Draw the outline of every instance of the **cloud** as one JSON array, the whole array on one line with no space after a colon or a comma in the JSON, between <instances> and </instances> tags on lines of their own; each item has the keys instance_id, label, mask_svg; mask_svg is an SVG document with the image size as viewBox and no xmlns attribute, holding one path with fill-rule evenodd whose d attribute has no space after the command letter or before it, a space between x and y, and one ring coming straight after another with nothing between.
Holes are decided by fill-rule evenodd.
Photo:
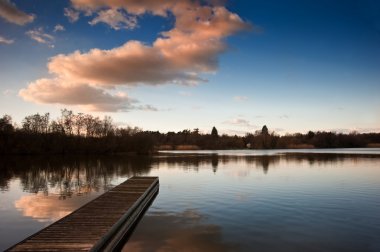
<instances>
[{"instance_id":1,"label":"cloud","mask_svg":"<svg viewBox=\"0 0 380 252\"><path fill-rule=\"evenodd\" d=\"M234 125L236 126L247 127L251 127L256 128L258 127L252 124L247 120L242 118L234 118L230 120L224 122L224 124Z\"/></svg>"},{"instance_id":2,"label":"cloud","mask_svg":"<svg viewBox=\"0 0 380 252\"><path fill-rule=\"evenodd\" d=\"M124 11L116 9L109 9L107 10L103 10L98 12L98 16L93 19L93 20L88 23L91 25L95 25L101 22L108 24L110 27L116 30L123 29L129 29L131 30L137 27L137 17L133 15L127 15Z\"/></svg>"},{"instance_id":3,"label":"cloud","mask_svg":"<svg viewBox=\"0 0 380 252\"><path fill-rule=\"evenodd\" d=\"M93 111L107 111L111 112L122 111L126 111L134 108L133 104L138 102L135 100L130 98L124 93L111 94L101 89L89 85L74 83L66 83L60 79L40 79L32 83L30 83L28 87L19 91L19 95L25 100L41 104L50 104L79 105L88 110Z\"/></svg>"},{"instance_id":4,"label":"cloud","mask_svg":"<svg viewBox=\"0 0 380 252\"><path fill-rule=\"evenodd\" d=\"M26 34L27 35L32 39L40 43L48 45L50 47L54 47L53 42L54 42L54 38L52 35L45 33L42 27L36 29L27 31Z\"/></svg>"},{"instance_id":5,"label":"cloud","mask_svg":"<svg viewBox=\"0 0 380 252\"><path fill-rule=\"evenodd\" d=\"M87 52L76 51L70 54L59 54L50 59L47 66L50 73L56 76L52 80L57 79L64 80L60 83L76 83L76 85L65 86L65 91L69 88L78 88L79 82L87 88L96 86L97 90L113 88L118 85L127 86L134 86L142 84L153 86L167 84L193 85L207 81L202 75L216 72L218 68L218 55L226 50L225 38L242 30L247 29L251 26L246 23L236 14L230 12L222 5L202 5L198 2L169 0L165 1L148 0L134 1L126 1L116 0L112 1L98 0L72 0L73 9L65 9L65 15L71 17L71 13L76 13L75 18L79 17L79 11L85 12L86 16L97 12L97 17L90 22L94 23L103 22L120 29L131 24L123 19L131 16L124 16L123 10L130 15L137 16L148 13L165 17L170 13L175 17L175 25L171 30L162 32L156 40L150 45L137 41L128 41L119 47L107 50L94 48ZM133 26L137 25L137 22L132 21ZM49 102L54 103L52 98Z\"/></svg>"},{"instance_id":6,"label":"cloud","mask_svg":"<svg viewBox=\"0 0 380 252\"><path fill-rule=\"evenodd\" d=\"M0 37L0 44L7 44L7 45L15 43L13 42L15 41L11 39L7 39L1 36Z\"/></svg>"},{"instance_id":7,"label":"cloud","mask_svg":"<svg viewBox=\"0 0 380 252\"><path fill-rule=\"evenodd\" d=\"M79 18L79 14L80 14L79 12L70 8L64 8L64 16L66 16L69 20L72 23L76 22Z\"/></svg>"},{"instance_id":8,"label":"cloud","mask_svg":"<svg viewBox=\"0 0 380 252\"><path fill-rule=\"evenodd\" d=\"M244 101L248 100L248 97L246 96L234 96L234 100L237 101L241 102Z\"/></svg>"},{"instance_id":9,"label":"cloud","mask_svg":"<svg viewBox=\"0 0 380 252\"><path fill-rule=\"evenodd\" d=\"M54 32L62 31L66 31L65 30L64 26L63 26L59 24L57 24L54 28Z\"/></svg>"},{"instance_id":10,"label":"cloud","mask_svg":"<svg viewBox=\"0 0 380 252\"><path fill-rule=\"evenodd\" d=\"M235 14L220 6L214 7L197 5L192 2L185 2L176 3L171 10L176 17L176 25L172 30L165 32L150 46L138 41L129 41L119 47L109 50L93 49L86 53L76 52L66 55L58 55L52 58L48 65L49 71L57 75L68 79L77 80L93 84L110 85L120 84L125 85L131 85L142 84L155 85L168 83L183 84L194 84L205 81L200 75L204 73L211 73L217 71L217 56L226 49L223 38L244 29L248 26ZM135 6L149 1L138 1L140 4L131 4L132 8L128 8L128 2L121 2L119 7L123 7L135 14L144 12ZM144 10L161 13L158 9L152 8ZM90 1L82 1L82 5L86 2L91 6ZM112 7L119 1L114 1ZM156 4L152 5L158 8Z\"/></svg>"},{"instance_id":11,"label":"cloud","mask_svg":"<svg viewBox=\"0 0 380 252\"><path fill-rule=\"evenodd\" d=\"M190 72L182 71L181 66L176 64L176 60L166 59L159 50L145 45L137 41L131 41L126 43L122 46L114 49L108 50L93 49L87 53L82 54L78 51L68 55L58 55L52 58L48 64L48 68L50 72L69 80L78 80L86 83L113 86L119 84L133 86L142 83L152 85L157 85L170 82L175 83L189 84L201 81L200 77ZM189 64L186 67L190 69L194 67Z\"/></svg>"},{"instance_id":12,"label":"cloud","mask_svg":"<svg viewBox=\"0 0 380 252\"><path fill-rule=\"evenodd\" d=\"M115 0L111 1L105 0L71 0L73 5L76 9L88 12L91 11L95 11L105 7L114 8L122 8L128 10L128 12L137 15L141 15L147 12L157 15L167 17L167 11L173 9L175 5L180 4L178 0L166 0L162 1L152 0L142 0L138 1L124 0ZM183 3L187 3L191 1L184 0Z\"/></svg>"},{"instance_id":13,"label":"cloud","mask_svg":"<svg viewBox=\"0 0 380 252\"><path fill-rule=\"evenodd\" d=\"M36 18L33 14L28 14L18 9L15 4L8 0L0 0L0 16L9 22L12 23L19 25L24 25L31 22Z\"/></svg>"},{"instance_id":14,"label":"cloud","mask_svg":"<svg viewBox=\"0 0 380 252\"><path fill-rule=\"evenodd\" d=\"M258 129L259 127L256 125L250 122L250 121L240 117L236 117L223 122L223 124L233 126L233 129L229 129L221 130L221 132L226 134L233 135L238 135L242 136L249 132L251 132Z\"/></svg>"}]
</instances>

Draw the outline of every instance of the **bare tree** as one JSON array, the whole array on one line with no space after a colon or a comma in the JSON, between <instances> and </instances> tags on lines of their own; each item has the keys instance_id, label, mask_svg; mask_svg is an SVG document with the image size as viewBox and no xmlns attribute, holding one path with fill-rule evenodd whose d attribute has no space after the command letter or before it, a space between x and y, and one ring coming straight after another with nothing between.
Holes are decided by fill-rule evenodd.
<instances>
[{"instance_id":1,"label":"bare tree","mask_svg":"<svg viewBox=\"0 0 380 252\"><path fill-rule=\"evenodd\" d=\"M77 137L78 136L82 135L83 129L85 125L85 115L83 113L79 113L76 115L74 115L74 124Z\"/></svg>"},{"instance_id":2,"label":"bare tree","mask_svg":"<svg viewBox=\"0 0 380 252\"><path fill-rule=\"evenodd\" d=\"M63 109L61 111L61 124L63 125L65 132L65 134L72 135L73 133L73 127L74 115L72 111L71 110Z\"/></svg>"},{"instance_id":3,"label":"bare tree","mask_svg":"<svg viewBox=\"0 0 380 252\"><path fill-rule=\"evenodd\" d=\"M12 124L12 120L11 116L7 115L5 115L1 118L0 119L0 132L7 132L5 133L11 132L15 129L14 128Z\"/></svg>"},{"instance_id":4,"label":"bare tree","mask_svg":"<svg viewBox=\"0 0 380 252\"><path fill-rule=\"evenodd\" d=\"M49 120L50 114L48 113L43 114L45 115L41 115L38 113L33 115L27 116L23 119L22 124L22 129L25 131L35 133L48 133L49 127Z\"/></svg>"}]
</instances>

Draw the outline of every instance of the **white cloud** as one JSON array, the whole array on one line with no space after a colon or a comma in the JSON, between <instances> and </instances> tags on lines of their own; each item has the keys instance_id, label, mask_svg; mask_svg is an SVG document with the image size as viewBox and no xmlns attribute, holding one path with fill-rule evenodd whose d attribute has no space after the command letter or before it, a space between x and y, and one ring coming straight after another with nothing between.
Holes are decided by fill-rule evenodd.
<instances>
[{"instance_id":1,"label":"white cloud","mask_svg":"<svg viewBox=\"0 0 380 252\"><path fill-rule=\"evenodd\" d=\"M98 16L92 22L104 22L121 29L122 25L128 25L120 17L113 19L107 13L111 10L116 16L122 13L114 11L122 9L130 15L141 15L148 13L164 16L169 12L176 18L175 25L171 30L164 32L150 45L137 41L128 41L122 46L107 50L93 49L88 52L76 51L68 55L61 54L53 57L49 60L48 67L49 72L55 76L52 82L56 79L63 80L59 83L65 83L65 89L72 88L78 89L78 85L83 85L87 88L96 86L97 90L113 88L117 85L128 86L135 86L140 84L151 85L160 85L169 83L176 84L192 85L207 81L202 76L207 73L214 73L218 68L218 57L226 48L224 38L249 27L237 14L232 13L222 6L202 5L198 2L169 0L165 1L147 0L135 1L126 1L116 0L112 1L98 0L71 0L75 9L65 9L65 15L76 10L83 11L88 14L98 12ZM34 95L39 96L37 91L29 94L29 98ZM50 99L48 103L54 103L54 99ZM74 86L66 84L76 83ZM75 17L80 17L78 12ZM39 89L40 85L33 88ZM40 92L45 92L42 88Z\"/></svg>"},{"instance_id":2,"label":"white cloud","mask_svg":"<svg viewBox=\"0 0 380 252\"><path fill-rule=\"evenodd\" d=\"M137 24L137 17L134 15L127 15L123 10L113 9L109 9L105 10L102 10L97 13L98 16L93 19L93 20L88 23L91 25L95 25L101 22L108 24L110 27L116 30L123 29L132 29L136 28Z\"/></svg>"},{"instance_id":3,"label":"white cloud","mask_svg":"<svg viewBox=\"0 0 380 252\"><path fill-rule=\"evenodd\" d=\"M36 29L27 31L26 34L27 35L32 39L40 43L48 45L50 47L54 47L53 42L54 42L54 38L52 35L45 33L42 27Z\"/></svg>"},{"instance_id":4,"label":"white cloud","mask_svg":"<svg viewBox=\"0 0 380 252\"><path fill-rule=\"evenodd\" d=\"M12 39L7 39L1 36L0 37L0 44L7 44L7 45L15 43L14 42L14 40Z\"/></svg>"},{"instance_id":5,"label":"white cloud","mask_svg":"<svg viewBox=\"0 0 380 252\"><path fill-rule=\"evenodd\" d=\"M64 16L66 16L69 20L72 23L76 22L79 18L79 16L80 12L70 8L64 8Z\"/></svg>"},{"instance_id":6,"label":"white cloud","mask_svg":"<svg viewBox=\"0 0 380 252\"><path fill-rule=\"evenodd\" d=\"M54 32L62 31L66 31L65 30L64 26L63 26L59 24L57 24L54 28Z\"/></svg>"},{"instance_id":7,"label":"white cloud","mask_svg":"<svg viewBox=\"0 0 380 252\"><path fill-rule=\"evenodd\" d=\"M28 14L18 9L15 4L8 0L0 0L0 16L9 22L12 23L19 25L24 25L31 22L36 18L33 14Z\"/></svg>"}]
</instances>

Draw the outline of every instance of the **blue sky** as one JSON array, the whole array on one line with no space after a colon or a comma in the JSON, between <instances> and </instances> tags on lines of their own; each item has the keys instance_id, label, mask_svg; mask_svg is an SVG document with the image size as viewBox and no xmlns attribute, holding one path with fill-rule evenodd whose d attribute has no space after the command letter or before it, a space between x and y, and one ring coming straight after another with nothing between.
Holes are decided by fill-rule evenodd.
<instances>
[{"instance_id":1,"label":"blue sky","mask_svg":"<svg viewBox=\"0 0 380 252\"><path fill-rule=\"evenodd\" d=\"M140 1L139 7L119 0L120 5L110 6L105 3L95 7L92 0L52 1L32 0L28 1L0 0L0 115L9 114L19 123L24 116L38 112L50 112L53 118L58 117L61 107L102 116L110 115L116 123L140 127L147 130L174 131L197 128L206 133L215 125L221 133L242 134L260 129L264 124L281 134L317 130L380 132L380 12L380 3L376 1L276 1L228 1L223 4L207 5L186 1L179 1L195 9L189 14L177 1L167 0L168 6L156 6L149 0ZM178 51L181 45L189 45L185 51ZM127 59L137 52L142 53L131 60ZM191 15L203 15L199 21ZM98 47L99 54L89 52ZM160 37L163 45L155 45ZM78 55L74 56L73 52L78 50ZM68 12L72 14L71 21Z\"/></svg>"}]
</instances>

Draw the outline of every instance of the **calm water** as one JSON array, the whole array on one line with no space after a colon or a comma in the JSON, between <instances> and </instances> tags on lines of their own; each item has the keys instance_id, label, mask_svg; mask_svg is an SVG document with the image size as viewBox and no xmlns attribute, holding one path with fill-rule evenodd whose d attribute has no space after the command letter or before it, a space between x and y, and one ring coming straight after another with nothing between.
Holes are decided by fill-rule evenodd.
<instances>
[{"instance_id":1,"label":"calm water","mask_svg":"<svg viewBox=\"0 0 380 252\"><path fill-rule=\"evenodd\" d=\"M234 151L183 153L165 153L152 157L74 157L4 158L0 160L0 250L4 249L66 215L110 188L135 175L158 175L160 179L160 192L125 247L125 251L374 251L380 251L380 149L313 151L306 150L287 153L283 151Z\"/></svg>"}]
</instances>

